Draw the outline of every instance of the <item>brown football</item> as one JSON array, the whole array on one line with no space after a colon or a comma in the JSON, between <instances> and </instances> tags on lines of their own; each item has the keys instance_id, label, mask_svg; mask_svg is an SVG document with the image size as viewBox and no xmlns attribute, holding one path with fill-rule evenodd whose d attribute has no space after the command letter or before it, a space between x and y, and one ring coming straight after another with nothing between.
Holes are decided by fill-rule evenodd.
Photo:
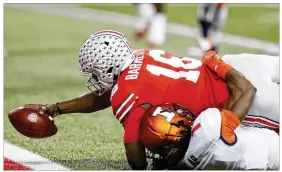
<instances>
[{"instance_id":1,"label":"brown football","mask_svg":"<svg viewBox=\"0 0 282 172\"><path fill-rule=\"evenodd\" d=\"M40 114L38 110L31 108L25 107L21 107L11 111L8 115L10 121L14 128L20 133L25 136L32 138L40 139L41 138L46 138L55 135L57 132L57 127L55 124L53 119L49 116L45 114Z\"/></svg>"}]
</instances>

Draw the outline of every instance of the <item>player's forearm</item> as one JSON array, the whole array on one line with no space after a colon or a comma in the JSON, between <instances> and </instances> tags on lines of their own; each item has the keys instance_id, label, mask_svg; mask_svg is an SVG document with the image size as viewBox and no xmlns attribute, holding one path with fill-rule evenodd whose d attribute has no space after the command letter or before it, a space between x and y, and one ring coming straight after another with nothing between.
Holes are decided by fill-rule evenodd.
<instances>
[{"instance_id":1,"label":"player's forearm","mask_svg":"<svg viewBox=\"0 0 282 172\"><path fill-rule=\"evenodd\" d=\"M244 93L248 91L249 87L253 87L252 83L248 80L236 70L235 69L231 69L226 75L226 82L231 93L231 95L226 106L229 109L231 109L236 102L242 97Z\"/></svg>"},{"instance_id":2,"label":"player's forearm","mask_svg":"<svg viewBox=\"0 0 282 172\"><path fill-rule=\"evenodd\" d=\"M244 119L247 114L249 110L252 105L256 92L256 88L253 85L249 85L247 90L242 95L239 99L240 100L236 101L233 105L228 108L225 108L233 112L239 119L241 122Z\"/></svg>"},{"instance_id":3,"label":"player's forearm","mask_svg":"<svg viewBox=\"0 0 282 172\"><path fill-rule=\"evenodd\" d=\"M62 114L77 113L89 113L101 110L106 108L110 106L110 92L108 92L102 95L103 96L98 96L93 93L89 92L90 93L86 93L74 99L69 100L65 101L59 102L59 106Z\"/></svg>"}]
</instances>

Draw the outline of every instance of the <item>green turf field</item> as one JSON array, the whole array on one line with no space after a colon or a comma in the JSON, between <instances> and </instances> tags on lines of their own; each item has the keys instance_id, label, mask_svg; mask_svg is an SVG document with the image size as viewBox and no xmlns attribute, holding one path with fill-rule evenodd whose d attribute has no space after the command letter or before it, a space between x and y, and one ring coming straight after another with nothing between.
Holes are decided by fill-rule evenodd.
<instances>
[{"instance_id":1,"label":"green turf field","mask_svg":"<svg viewBox=\"0 0 282 172\"><path fill-rule=\"evenodd\" d=\"M228 18L225 29L225 32L228 33L249 37L275 42L279 42L279 5L277 5L277 8L266 8L262 6L251 7L251 6L238 7L230 5ZM177 23L186 25L197 26L197 8L196 4L192 5L181 4L175 5L172 4L167 6L168 20L170 22ZM119 5L97 4L92 5L88 4L86 5L80 5L83 7L101 10L105 10L128 14L132 15L136 15L135 9L134 5L128 4Z\"/></svg>"},{"instance_id":2,"label":"green turf field","mask_svg":"<svg viewBox=\"0 0 282 172\"><path fill-rule=\"evenodd\" d=\"M91 114L77 114L65 115L55 118L59 130L56 135L47 139L39 140L30 139L18 134L16 130L12 127L7 117L8 112L13 109L24 104L31 103L51 103L75 97L88 90L85 86L85 81L88 79L79 75L78 68L78 50L80 45L91 32L103 29L113 29L121 31L128 37L134 48L141 48L145 46L144 42L135 42L132 38L132 28L115 25L106 24L101 22L91 22L54 15L49 15L4 7L4 44L8 51L8 57L4 59L4 139L12 143L30 150L75 170L100 170L129 169L125 159L124 150L122 142L122 127L112 114L110 109ZM168 39L166 43L162 48L177 55L184 55L185 48L190 45L195 45L195 40L173 35L168 35ZM244 52L255 53L262 52L253 50L241 48L223 44L221 48L221 53L239 53Z\"/></svg>"}]
</instances>

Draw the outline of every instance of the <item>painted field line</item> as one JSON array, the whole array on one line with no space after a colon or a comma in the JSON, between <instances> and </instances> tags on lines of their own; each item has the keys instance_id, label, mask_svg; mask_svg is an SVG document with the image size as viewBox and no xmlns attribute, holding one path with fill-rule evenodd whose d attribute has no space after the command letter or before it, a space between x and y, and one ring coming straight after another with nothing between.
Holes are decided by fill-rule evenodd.
<instances>
[{"instance_id":1,"label":"painted field line","mask_svg":"<svg viewBox=\"0 0 282 172\"><path fill-rule=\"evenodd\" d=\"M43 13L60 15L61 16L65 16L85 20L91 20L100 21L106 23L121 25L126 26L135 27L136 23L136 17L128 15L112 12L89 9L78 7L72 4L4 4L5 6L32 11ZM255 39L249 38L228 34L224 34L222 40L221 38L221 43L238 46L239 47L262 50L265 52L270 53L279 54L279 48L280 50L279 44L274 43ZM171 34L188 37L193 39L197 38L198 32L198 28L172 23L168 24L167 32Z\"/></svg>"},{"instance_id":2,"label":"painted field line","mask_svg":"<svg viewBox=\"0 0 282 172\"><path fill-rule=\"evenodd\" d=\"M34 170L71 170L57 163L51 161L41 156L31 152L18 146L12 144L5 141L4 142L4 160L6 157L6 161L11 160L14 162L12 163L17 163Z\"/></svg>"},{"instance_id":3,"label":"painted field line","mask_svg":"<svg viewBox=\"0 0 282 172\"><path fill-rule=\"evenodd\" d=\"M34 170L30 168L25 166L20 163L14 161L5 157L4 158L4 162L3 160L4 166L4 170Z\"/></svg>"}]
</instances>

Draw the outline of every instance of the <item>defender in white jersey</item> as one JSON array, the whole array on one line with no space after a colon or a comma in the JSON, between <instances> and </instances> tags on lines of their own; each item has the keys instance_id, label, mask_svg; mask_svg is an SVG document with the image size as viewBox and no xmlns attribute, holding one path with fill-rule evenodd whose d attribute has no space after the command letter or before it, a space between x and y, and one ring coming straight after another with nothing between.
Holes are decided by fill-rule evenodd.
<instances>
[{"instance_id":1,"label":"defender in white jersey","mask_svg":"<svg viewBox=\"0 0 282 172\"><path fill-rule=\"evenodd\" d=\"M222 59L225 63L229 64L244 75L257 89L256 96L247 114L242 123L246 125L241 125L236 115L227 111L220 111L214 108L207 109L198 116L194 122L192 128L192 135L188 149L181 163L183 165L190 169L221 170L248 170L252 169L263 170L279 170L279 136L275 131L264 128L248 127L247 125L255 126L256 121L265 121L275 125L279 124L280 119L279 102L279 61L278 57L265 55L243 54L225 55ZM258 127L263 127L262 122Z\"/></svg>"},{"instance_id":2,"label":"defender in white jersey","mask_svg":"<svg viewBox=\"0 0 282 172\"><path fill-rule=\"evenodd\" d=\"M279 129L280 115L279 92L280 88L279 81L279 56L260 55L250 54L243 53L243 54L230 55L228 54L223 56L221 60L230 65L245 76L257 89L256 97L248 113L244 119L243 124L250 126L260 127L264 128ZM216 72L218 66L222 64L218 60L206 59L208 60L202 58L202 61L212 70Z\"/></svg>"},{"instance_id":3,"label":"defender in white jersey","mask_svg":"<svg viewBox=\"0 0 282 172\"><path fill-rule=\"evenodd\" d=\"M253 127L248 127L241 125L237 126L232 124L237 117L232 115L220 112L217 108L210 108L201 113L196 119L192 127L192 137L190 141L188 149L181 163L189 169L218 170L249 170L253 169L260 170L279 170L279 135L272 130ZM231 133L231 137L228 133ZM228 127L232 126L232 128Z\"/></svg>"},{"instance_id":4,"label":"defender in white jersey","mask_svg":"<svg viewBox=\"0 0 282 172\"><path fill-rule=\"evenodd\" d=\"M222 59L225 63L229 64L244 75L257 89L256 96L252 106L245 119L243 124L254 126L256 125L260 127L268 126L278 126L280 119L280 113L279 92L280 88L279 81L279 56L259 55L249 54L243 53L245 54L228 55L224 55ZM262 123L258 124L257 121L265 121Z\"/></svg>"}]
</instances>

